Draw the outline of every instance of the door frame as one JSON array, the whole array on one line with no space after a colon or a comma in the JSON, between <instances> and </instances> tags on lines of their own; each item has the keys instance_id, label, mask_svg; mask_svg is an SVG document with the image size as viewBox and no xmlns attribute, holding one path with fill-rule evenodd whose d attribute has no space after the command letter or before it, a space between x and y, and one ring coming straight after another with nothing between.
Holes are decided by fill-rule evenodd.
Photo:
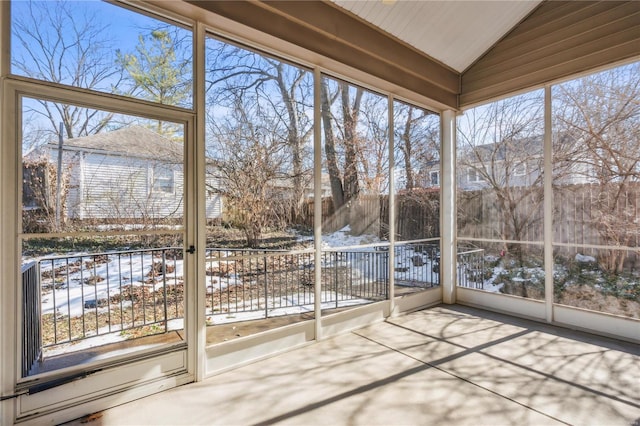
<instances>
[{"instance_id":1,"label":"door frame","mask_svg":"<svg viewBox=\"0 0 640 426\"><path fill-rule=\"evenodd\" d=\"M22 295L20 289L21 239L22 112L21 97L48 100L145 118L176 122L184 126L184 215L183 244L185 248L197 244L197 207L198 169L195 136L195 113L189 110L106 94L97 94L89 91L17 77L8 77L2 80L1 133L0 185L3 191L0 200L0 225L2 264L0 294L0 342L3 348L15 348L2 351L0 362L0 387L4 400L0 406L0 423L7 424L23 421L38 423L37 419L44 415L54 423L63 421L91 412L91 405L103 409L106 400L119 403L193 381L197 375L198 319L198 259L202 253L185 254L184 267L185 296L184 301L186 342L115 357L94 364L23 378L21 370L22 312Z\"/></svg>"}]
</instances>

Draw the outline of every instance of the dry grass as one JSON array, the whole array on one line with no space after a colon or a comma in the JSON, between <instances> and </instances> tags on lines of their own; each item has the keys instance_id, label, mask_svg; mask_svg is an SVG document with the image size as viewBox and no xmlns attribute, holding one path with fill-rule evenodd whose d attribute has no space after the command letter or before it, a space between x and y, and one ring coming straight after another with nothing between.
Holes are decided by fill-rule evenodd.
<instances>
[{"instance_id":1,"label":"dry grass","mask_svg":"<svg viewBox=\"0 0 640 426\"><path fill-rule=\"evenodd\" d=\"M601 312L633 318L640 318L640 302L633 300L622 298L604 294L590 285L582 284L578 285L569 285L565 287L560 295L556 297L556 303Z\"/></svg>"}]
</instances>

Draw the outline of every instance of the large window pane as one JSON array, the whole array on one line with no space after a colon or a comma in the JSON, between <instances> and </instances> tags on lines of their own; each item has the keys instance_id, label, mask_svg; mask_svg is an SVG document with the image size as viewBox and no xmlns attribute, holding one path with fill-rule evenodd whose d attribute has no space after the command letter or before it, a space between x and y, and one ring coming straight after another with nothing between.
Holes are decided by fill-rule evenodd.
<instances>
[{"instance_id":1,"label":"large window pane","mask_svg":"<svg viewBox=\"0 0 640 426\"><path fill-rule=\"evenodd\" d=\"M383 300L388 297L388 245L381 242L388 240L388 207L389 181L388 102L387 98L346 82L323 76L321 84L322 146L322 173L328 192L323 204L322 228L323 232L323 308L328 309L338 309L346 306Z\"/></svg>"},{"instance_id":2,"label":"large window pane","mask_svg":"<svg viewBox=\"0 0 640 426\"><path fill-rule=\"evenodd\" d=\"M468 251L468 244L464 242L465 238L481 240L481 245L487 244L498 247L486 252L495 261L494 270L511 270L521 268L516 274L530 275L526 268L539 268L539 261L532 257L532 249L522 242L543 242L543 106L543 91L535 91L468 110L458 120L457 173L458 214L457 225L458 238L462 243L462 252ZM517 295L527 297L539 297L534 291L521 291ZM475 241L470 241L474 246L478 246Z\"/></svg>"},{"instance_id":3,"label":"large window pane","mask_svg":"<svg viewBox=\"0 0 640 426\"><path fill-rule=\"evenodd\" d=\"M175 24L126 9L107 2L95 1L57 1L13 1L11 7L12 20L11 72L18 75L103 92L133 97L163 104L192 108L192 32Z\"/></svg>"},{"instance_id":4,"label":"large window pane","mask_svg":"<svg viewBox=\"0 0 640 426\"><path fill-rule=\"evenodd\" d=\"M184 125L39 99L22 97L22 229L20 243L23 264L21 295L23 306L22 374L26 376L77 366L155 346L184 343L184 300L185 290L184 263ZM82 124L78 124L77 117L83 117Z\"/></svg>"},{"instance_id":5,"label":"large window pane","mask_svg":"<svg viewBox=\"0 0 640 426\"><path fill-rule=\"evenodd\" d=\"M621 309L620 304L638 309L640 298L634 289L638 288L637 249L639 245L640 225L638 221L638 208L640 196L640 63L637 62L558 85L553 87L553 127L554 242L562 245L556 247L555 302L605 312L634 316L633 310Z\"/></svg>"},{"instance_id":6,"label":"large window pane","mask_svg":"<svg viewBox=\"0 0 640 426\"><path fill-rule=\"evenodd\" d=\"M208 335L208 343L214 343L289 323L313 318L314 288L313 239L313 206L314 202L313 173L313 75L308 70L209 36L206 41L207 78L206 169L207 200L220 200L224 208L208 209L207 246L207 323L212 326Z\"/></svg>"},{"instance_id":7,"label":"large window pane","mask_svg":"<svg viewBox=\"0 0 640 426\"><path fill-rule=\"evenodd\" d=\"M440 283L439 255L440 219L440 116L427 110L406 103L395 101L394 106L394 152L396 176L395 195L396 218L395 231L396 235L395 260L395 294L399 295L436 286Z\"/></svg>"}]
</instances>

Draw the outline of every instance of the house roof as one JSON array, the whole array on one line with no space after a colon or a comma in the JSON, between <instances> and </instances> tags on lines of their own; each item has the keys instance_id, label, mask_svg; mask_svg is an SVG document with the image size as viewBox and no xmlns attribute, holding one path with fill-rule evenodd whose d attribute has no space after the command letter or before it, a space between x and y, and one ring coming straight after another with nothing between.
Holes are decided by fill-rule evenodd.
<instances>
[{"instance_id":1,"label":"house roof","mask_svg":"<svg viewBox=\"0 0 640 426\"><path fill-rule=\"evenodd\" d=\"M183 144L171 140L142 126L130 126L116 130L83 137L65 140L62 148L68 151L78 151L98 153L106 155L115 155L140 158L153 158L168 162L181 162L183 157ZM47 145L52 149L57 149L57 143L52 142Z\"/></svg>"},{"instance_id":2,"label":"house roof","mask_svg":"<svg viewBox=\"0 0 640 426\"><path fill-rule=\"evenodd\" d=\"M484 159L492 158L495 161L500 161L508 159L518 159L540 157L543 153L543 135L529 137L513 140L505 140L500 142L481 145L473 147L476 155Z\"/></svg>"}]
</instances>

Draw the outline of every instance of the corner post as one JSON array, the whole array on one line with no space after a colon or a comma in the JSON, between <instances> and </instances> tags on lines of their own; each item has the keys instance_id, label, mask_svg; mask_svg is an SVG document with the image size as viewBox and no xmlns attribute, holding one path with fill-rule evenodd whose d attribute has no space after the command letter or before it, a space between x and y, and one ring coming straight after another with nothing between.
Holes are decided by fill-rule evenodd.
<instances>
[{"instance_id":1,"label":"corner post","mask_svg":"<svg viewBox=\"0 0 640 426\"><path fill-rule=\"evenodd\" d=\"M316 341L322 340L321 289L322 275L321 273L322 255L322 156L321 97L321 81L322 77L320 69L317 66L314 70L314 225L314 287L315 337Z\"/></svg>"},{"instance_id":2,"label":"corner post","mask_svg":"<svg viewBox=\"0 0 640 426\"><path fill-rule=\"evenodd\" d=\"M457 233L456 226L456 169L455 165L456 157L456 112L452 110L444 110L441 117L441 185L440 198L441 206L440 210L441 220L440 284L442 289L442 301L446 304L454 304L456 300L456 260L457 256L456 237Z\"/></svg>"},{"instance_id":3,"label":"corner post","mask_svg":"<svg viewBox=\"0 0 640 426\"><path fill-rule=\"evenodd\" d=\"M553 189L552 184L553 180L552 135L552 99L551 86L545 86L544 115L544 173L543 177L544 191L544 202L543 206L544 216L544 258L545 280L545 305L546 321L549 323L553 322L553 302L554 295L553 272L553 202Z\"/></svg>"}]
</instances>

